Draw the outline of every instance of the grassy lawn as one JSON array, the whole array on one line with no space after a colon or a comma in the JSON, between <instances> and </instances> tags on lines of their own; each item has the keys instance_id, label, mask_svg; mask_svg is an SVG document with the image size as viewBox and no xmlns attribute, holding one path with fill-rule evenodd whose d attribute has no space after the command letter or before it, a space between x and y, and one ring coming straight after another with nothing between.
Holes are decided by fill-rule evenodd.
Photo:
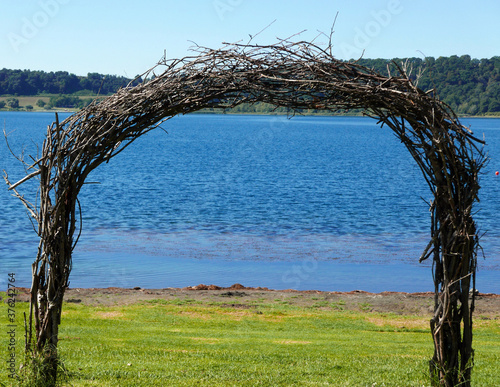
<instances>
[{"instance_id":1,"label":"grassy lawn","mask_svg":"<svg viewBox=\"0 0 500 387\"><path fill-rule=\"evenodd\" d=\"M428 386L428 362L433 350L426 317L346 311L337 304L328 305L320 303L306 307L293 306L282 300L264 304L259 302L229 304L201 302L188 299L172 300L153 300L131 305L99 307L70 303L65 305L60 333L60 353L71 374L70 385L77 386L315 386ZM497 320L478 320L475 327L474 346L477 353L473 375L475 386L495 386L498 381L500 365L500 328ZM16 330L18 367L21 360L24 336L22 313L27 309L27 303L18 303L15 308L17 323ZM1 359L7 359L7 337L3 328L0 349ZM0 381L10 386L6 367L2 366ZM2 302L0 307L2 319L7 326L7 305Z\"/></svg>"}]
</instances>

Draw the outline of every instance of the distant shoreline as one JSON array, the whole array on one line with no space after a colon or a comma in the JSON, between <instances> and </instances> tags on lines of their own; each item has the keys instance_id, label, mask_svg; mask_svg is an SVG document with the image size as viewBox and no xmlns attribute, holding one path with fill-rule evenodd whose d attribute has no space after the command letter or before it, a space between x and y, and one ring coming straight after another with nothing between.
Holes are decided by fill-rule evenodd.
<instances>
[{"instance_id":1,"label":"distant shoreline","mask_svg":"<svg viewBox=\"0 0 500 387\"><path fill-rule=\"evenodd\" d=\"M262 112L234 112L228 111L224 112L204 111L200 110L189 114L223 115L238 115L261 116L285 116L289 115L288 113L278 112L272 112L268 113ZM34 109L30 110L20 109L0 109L0 112L25 113L70 113L74 114L80 111L82 109L57 108L52 110L42 109ZM338 114L334 113L330 114L314 113L296 113L295 116L312 117L364 117L363 113L344 113ZM474 118L495 119L500 119L500 115L456 115L460 119Z\"/></svg>"}]
</instances>

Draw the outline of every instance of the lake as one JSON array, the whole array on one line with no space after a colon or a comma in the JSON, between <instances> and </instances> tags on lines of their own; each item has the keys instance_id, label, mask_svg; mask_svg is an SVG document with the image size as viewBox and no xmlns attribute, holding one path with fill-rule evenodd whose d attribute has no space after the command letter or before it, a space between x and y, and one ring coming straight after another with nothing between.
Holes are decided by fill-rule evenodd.
<instances>
[{"instance_id":1,"label":"lake","mask_svg":"<svg viewBox=\"0 0 500 387\"><path fill-rule=\"evenodd\" d=\"M375 120L365 117L300 117L191 114L171 119L156 130L142 137L110 162L101 166L90 175L80 195L83 217L82 236L74 253L70 287L139 287L148 288L183 287L201 283L228 286L234 283L280 289L290 288L341 291L432 291L431 262L418 263L418 259L429 240L430 221L429 204L431 193L409 153L389 129L377 126ZM500 119L463 119L479 137L485 137L490 160L481 177L482 186L476 219L481 232L485 258L480 254L477 287L481 292L500 293L500 231L497 223L500 210L500 178L493 173L500 168ZM20 202L4 188L0 192L0 286L5 286L8 272L16 272L17 286L30 286L31 266L38 244L35 232ZM54 119L54 113L0 112L0 122L9 134L9 143L15 153L36 154L45 136L46 128ZM2 141L0 148L0 168L7 171L12 182L24 177L23 170ZM21 185L20 190L34 201L37 181Z\"/></svg>"}]
</instances>

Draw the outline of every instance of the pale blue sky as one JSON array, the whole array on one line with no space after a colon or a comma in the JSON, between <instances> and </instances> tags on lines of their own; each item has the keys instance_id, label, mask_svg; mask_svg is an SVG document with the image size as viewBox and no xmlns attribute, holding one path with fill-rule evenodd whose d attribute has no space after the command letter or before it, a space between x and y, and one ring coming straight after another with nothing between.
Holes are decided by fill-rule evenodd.
<instances>
[{"instance_id":1,"label":"pale blue sky","mask_svg":"<svg viewBox=\"0 0 500 387\"><path fill-rule=\"evenodd\" d=\"M151 0L132 1L120 0L50 0L24 1L0 0L0 68L41 70L50 71L64 70L80 75L95 72L132 77L149 69L161 58L165 49L169 58L185 57L192 42L217 49L224 42L248 41L248 34L255 34L274 20L274 24L258 37L256 42L266 44L304 30L300 38L306 40L315 38L318 30L328 33L337 12L340 12L335 26L334 53L340 59L359 57L364 49L364 58L387 58L428 55L433 57L470 54L474 59L500 55L500 2L496 0L311 0L193 0L189 1ZM317 42L326 42L327 38L321 37Z\"/></svg>"}]
</instances>

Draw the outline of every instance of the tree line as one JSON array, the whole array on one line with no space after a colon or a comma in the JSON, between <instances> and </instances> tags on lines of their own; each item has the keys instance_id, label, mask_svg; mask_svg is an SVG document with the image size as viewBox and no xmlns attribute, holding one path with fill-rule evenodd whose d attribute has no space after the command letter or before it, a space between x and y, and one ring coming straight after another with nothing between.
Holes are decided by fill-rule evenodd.
<instances>
[{"instance_id":1,"label":"tree line","mask_svg":"<svg viewBox=\"0 0 500 387\"><path fill-rule=\"evenodd\" d=\"M418 82L418 86L425 91L435 90L435 95L449 105L459 115L500 115L500 56L496 56L489 59L473 59L468 55L461 56L441 57L436 59L430 56L424 59L418 58L372 59L360 59L356 62L383 75L398 75L398 66L402 68L404 63L408 69L412 69L410 77L414 82ZM258 113L276 108L261 103L254 106L249 106L244 104L233 109L232 112L251 113ZM310 110L303 113L324 113L320 110ZM279 107L276 112L281 113L287 110Z\"/></svg>"},{"instance_id":2,"label":"tree line","mask_svg":"<svg viewBox=\"0 0 500 387\"><path fill-rule=\"evenodd\" d=\"M358 63L385 75L390 71L393 75L397 74L397 69L393 62L399 63L406 63L413 68L410 78L416 80L419 73L418 86L426 91L434 89L438 97L450 106L458 114L471 115L500 114L500 56L496 56L489 59L473 59L468 55L436 58L431 57L423 58L369 59L358 59ZM50 72L23 70L11 70L3 68L0 72L0 95L19 96L33 96L47 94L60 95L50 102L50 106L65 107L82 107L82 101L77 98L68 97L68 95L108 95L129 84L132 80L122 76L89 73L85 76L77 76L64 71ZM282 113L287 110L262 104L255 106L243 104L230 111L237 113L268 113L272 111ZM131 83L135 85L143 81L139 78ZM313 111L308 113L321 113L321 111Z\"/></svg>"},{"instance_id":3,"label":"tree line","mask_svg":"<svg viewBox=\"0 0 500 387\"><path fill-rule=\"evenodd\" d=\"M500 112L500 56L496 56L489 59L473 59L469 55L442 57L436 59L432 57L422 58L397 58L391 61L383 59L360 59L358 63L367 67L372 68L379 73L386 74L390 71L393 75L397 74L397 68L392 62L399 64L406 63L414 69L410 77L415 82L420 70L422 72L418 80L418 86L424 90L435 90L438 97L446 103L458 114L471 115L477 115Z\"/></svg>"},{"instance_id":4,"label":"tree line","mask_svg":"<svg viewBox=\"0 0 500 387\"><path fill-rule=\"evenodd\" d=\"M104 75L96 73L88 73L87 76L79 76L63 71L51 72L24 70L12 70L3 68L0 72L0 95L34 96L45 94L63 94L98 95L96 94L105 95L114 93L120 88L129 84L132 80L123 76L109 75ZM131 83L135 85L143 81L139 78Z\"/></svg>"}]
</instances>

